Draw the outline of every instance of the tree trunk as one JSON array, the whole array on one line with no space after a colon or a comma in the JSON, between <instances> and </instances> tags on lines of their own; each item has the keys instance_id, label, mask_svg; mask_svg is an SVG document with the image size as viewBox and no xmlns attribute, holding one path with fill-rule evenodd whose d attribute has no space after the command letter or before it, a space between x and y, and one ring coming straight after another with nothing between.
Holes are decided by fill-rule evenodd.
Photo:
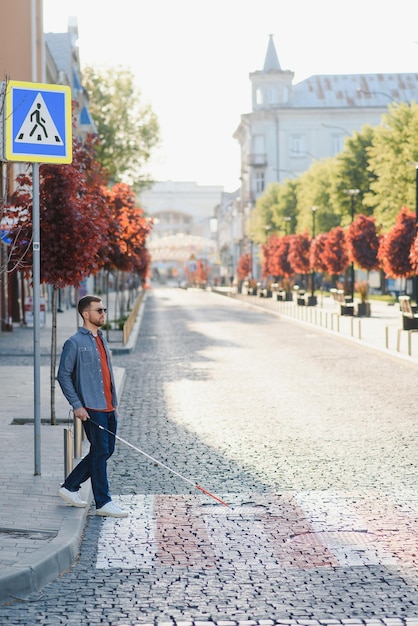
<instances>
[{"instance_id":1,"label":"tree trunk","mask_svg":"<svg viewBox=\"0 0 418 626\"><path fill-rule=\"evenodd\" d=\"M25 281L24 274L22 271L21 276L21 313L22 325L26 327L26 320L25 301L26 296Z\"/></svg>"},{"instance_id":2,"label":"tree trunk","mask_svg":"<svg viewBox=\"0 0 418 626\"><path fill-rule=\"evenodd\" d=\"M57 287L53 286L52 297L52 319L51 342L51 359L50 382L50 405L51 413L50 422L52 426L57 424L56 414L55 397L56 362L57 360L57 313L58 291Z\"/></svg>"},{"instance_id":3,"label":"tree trunk","mask_svg":"<svg viewBox=\"0 0 418 626\"><path fill-rule=\"evenodd\" d=\"M115 293L114 312L113 316L114 320L120 319L119 318L119 313L118 315L119 307L119 298L120 294L119 291L120 275L119 270L116 270L115 277L115 282L114 289Z\"/></svg>"},{"instance_id":4,"label":"tree trunk","mask_svg":"<svg viewBox=\"0 0 418 626\"><path fill-rule=\"evenodd\" d=\"M76 328L75 332L77 332L79 327L79 315L78 311L79 291L79 286L75 287L75 296L74 294L75 299L75 303L76 321Z\"/></svg>"},{"instance_id":5,"label":"tree trunk","mask_svg":"<svg viewBox=\"0 0 418 626\"><path fill-rule=\"evenodd\" d=\"M109 275L110 271L111 270L107 269L106 274L106 307L108 312L110 313L109 302ZM109 343L109 323L106 324L106 338ZM108 321L110 317L110 316L109 314L108 318L107 323Z\"/></svg>"},{"instance_id":6,"label":"tree trunk","mask_svg":"<svg viewBox=\"0 0 418 626\"><path fill-rule=\"evenodd\" d=\"M387 285L386 280L386 275L384 271L385 270L380 269L380 275L381 291L382 295L386 295L387 294L387 290L386 285Z\"/></svg>"}]
</instances>

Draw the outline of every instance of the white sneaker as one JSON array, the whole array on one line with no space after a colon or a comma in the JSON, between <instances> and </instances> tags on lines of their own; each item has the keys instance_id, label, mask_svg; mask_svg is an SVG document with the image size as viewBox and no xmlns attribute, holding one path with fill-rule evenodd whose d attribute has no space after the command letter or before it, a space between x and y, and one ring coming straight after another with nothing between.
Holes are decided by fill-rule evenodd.
<instances>
[{"instance_id":1,"label":"white sneaker","mask_svg":"<svg viewBox=\"0 0 418 626\"><path fill-rule=\"evenodd\" d=\"M104 516L117 517L121 518L128 517L128 512L123 510L119 507L112 501L110 501L100 508L96 510L96 515Z\"/></svg>"},{"instance_id":2,"label":"white sneaker","mask_svg":"<svg viewBox=\"0 0 418 626\"><path fill-rule=\"evenodd\" d=\"M63 499L69 504L76 507L85 507L89 504L81 499L77 491L76 492L72 492L65 488L66 487L61 487L58 492L58 495Z\"/></svg>"}]
</instances>

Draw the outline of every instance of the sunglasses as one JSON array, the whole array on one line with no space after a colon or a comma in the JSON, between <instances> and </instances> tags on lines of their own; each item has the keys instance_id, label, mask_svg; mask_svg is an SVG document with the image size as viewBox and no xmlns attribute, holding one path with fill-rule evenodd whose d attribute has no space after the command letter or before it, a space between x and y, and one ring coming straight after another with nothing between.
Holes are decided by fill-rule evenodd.
<instances>
[{"instance_id":1,"label":"sunglasses","mask_svg":"<svg viewBox=\"0 0 418 626\"><path fill-rule=\"evenodd\" d=\"M99 308L97 309L90 309L90 311L97 312L100 314L106 313L107 311L107 309L105 308Z\"/></svg>"}]
</instances>

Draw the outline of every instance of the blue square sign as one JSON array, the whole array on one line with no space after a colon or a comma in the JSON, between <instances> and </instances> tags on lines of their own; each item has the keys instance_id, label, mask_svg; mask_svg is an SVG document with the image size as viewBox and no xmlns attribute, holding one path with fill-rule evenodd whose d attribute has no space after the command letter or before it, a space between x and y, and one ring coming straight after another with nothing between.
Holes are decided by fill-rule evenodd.
<instances>
[{"instance_id":1,"label":"blue square sign","mask_svg":"<svg viewBox=\"0 0 418 626\"><path fill-rule=\"evenodd\" d=\"M70 163L72 159L71 91L69 87L65 86L14 81L9 81L6 85L5 114L5 148L4 152L6 160L11 161L37 162L44 163Z\"/></svg>"}]
</instances>

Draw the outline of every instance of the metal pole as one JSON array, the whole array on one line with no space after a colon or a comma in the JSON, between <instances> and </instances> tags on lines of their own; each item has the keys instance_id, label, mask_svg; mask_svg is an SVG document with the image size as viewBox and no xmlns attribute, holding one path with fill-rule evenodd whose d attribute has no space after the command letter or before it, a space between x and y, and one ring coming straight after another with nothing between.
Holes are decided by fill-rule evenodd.
<instances>
[{"instance_id":1,"label":"metal pole","mask_svg":"<svg viewBox=\"0 0 418 626\"><path fill-rule=\"evenodd\" d=\"M64 481L71 472L73 468L73 445L72 432L68 429L64 428L64 477Z\"/></svg>"},{"instance_id":2,"label":"metal pole","mask_svg":"<svg viewBox=\"0 0 418 626\"><path fill-rule=\"evenodd\" d=\"M35 464L34 475L41 475L41 424L40 401L40 204L39 181L39 163L33 163L33 203L32 213L33 229L33 334L34 356L34 454Z\"/></svg>"},{"instance_id":3,"label":"metal pole","mask_svg":"<svg viewBox=\"0 0 418 626\"><path fill-rule=\"evenodd\" d=\"M351 264L351 301L354 302L354 284L355 278L354 265L354 261L352 261ZM353 223L354 219L354 193L352 193L351 196L351 223Z\"/></svg>"},{"instance_id":4,"label":"metal pole","mask_svg":"<svg viewBox=\"0 0 418 626\"><path fill-rule=\"evenodd\" d=\"M312 242L314 241L315 237L315 221L316 211L318 207L313 205L312 210ZM312 267L311 276L311 294L312 298L314 297L315 289L315 271Z\"/></svg>"},{"instance_id":5,"label":"metal pole","mask_svg":"<svg viewBox=\"0 0 418 626\"><path fill-rule=\"evenodd\" d=\"M415 162L416 174L416 178L415 176L416 182L416 232L418 232L418 162ZM415 274L414 289L415 293L414 294L414 298L416 303L418 303L418 276L416 275Z\"/></svg>"},{"instance_id":6,"label":"metal pole","mask_svg":"<svg viewBox=\"0 0 418 626\"><path fill-rule=\"evenodd\" d=\"M345 190L345 193L349 194L351 199L351 223L353 223L354 219L355 210L354 209L354 196L356 196L361 191L358 189L347 189L349 190ZM354 304L354 283L355 279L354 262L352 262L351 265L351 300Z\"/></svg>"},{"instance_id":7,"label":"metal pole","mask_svg":"<svg viewBox=\"0 0 418 626\"><path fill-rule=\"evenodd\" d=\"M74 442L74 458L79 459L82 455L82 422L78 418L74 416L73 420Z\"/></svg>"}]
</instances>

